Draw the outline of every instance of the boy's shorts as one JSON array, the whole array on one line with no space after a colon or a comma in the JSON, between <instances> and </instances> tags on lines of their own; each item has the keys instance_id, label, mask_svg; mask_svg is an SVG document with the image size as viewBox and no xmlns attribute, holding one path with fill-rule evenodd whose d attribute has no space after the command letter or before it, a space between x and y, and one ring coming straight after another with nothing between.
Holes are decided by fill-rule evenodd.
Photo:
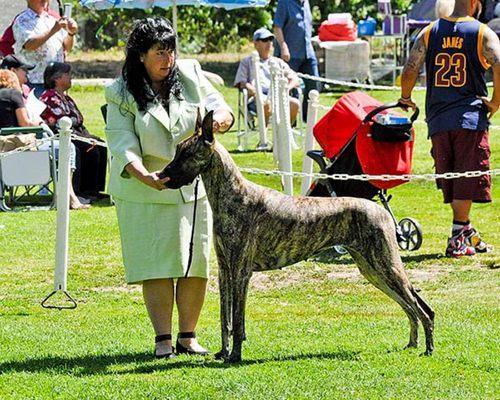
<instances>
[{"instance_id":1,"label":"boy's shorts","mask_svg":"<svg viewBox=\"0 0 500 400\"><path fill-rule=\"evenodd\" d=\"M449 131L436 133L431 137L432 143L432 148L431 153L435 162L435 169L437 174L449 172L486 171L490 169L489 156L490 158L490 149L488 141L488 131L476 131L461 129L462 130ZM482 177L450 179L436 179L437 187L443 191L444 203L450 203L454 200L471 200L478 203L491 202L491 176L480 176Z\"/></svg>"}]
</instances>

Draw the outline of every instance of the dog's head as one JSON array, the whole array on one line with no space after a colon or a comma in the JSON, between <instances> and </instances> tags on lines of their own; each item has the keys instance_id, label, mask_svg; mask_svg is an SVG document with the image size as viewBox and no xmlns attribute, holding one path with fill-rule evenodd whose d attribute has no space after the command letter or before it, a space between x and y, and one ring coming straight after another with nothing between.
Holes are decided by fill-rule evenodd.
<instances>
[{"instance_id":1,"label":"dog's head","mask_svg":"<svg viewBox=\"0 0 500 400\"><path fill-rule=\"evenodd\" d=\"M194 134L190 137L177 145L176 152L174 158L163 170L160 174L161 178L168 177L171 179L166 183L166 187L172 189L177 189L181 187L192 183L198 175L206 169L211 161L214 150L213 117L213 111L208 112L202 121L199 109L198 111L197 120Z\"/></svg>"}]
</instances>

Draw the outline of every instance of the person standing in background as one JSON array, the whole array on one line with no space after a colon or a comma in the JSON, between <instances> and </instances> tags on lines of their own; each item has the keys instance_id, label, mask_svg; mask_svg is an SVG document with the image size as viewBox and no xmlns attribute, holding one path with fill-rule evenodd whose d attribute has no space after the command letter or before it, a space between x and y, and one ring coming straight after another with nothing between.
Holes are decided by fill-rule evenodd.
<instances>
[{"instance_id":1,"label":"person standing in background","mask_svg":"<svg viewBox=\"0 0 500 400\"><path fill-rule=\"evenodd\" d=\"M275 48L275 55L287 62L294 71L319 77L318 62L312 44L312 16L310 6L308 0L278 0L276 11L274 18L274 32L276 40L278 44ZM307 115L307 105L309 92L314 89L319 91L319 86L318 82L310 79L305 79L305 86L303 104L303 119L305 122Z\"/></svg>"},{"instance_id":2,"label":"person standing in background","mask_svg":"<svg viewBox=\"0 0 500 400\"><path fill-rule=\"evenodd\" d=\"M27 0L27 9L20 14L15 20L13 26L14 40L14 52L17 57L25 63L35 65L35 68L28 73L29 86L35 89L35 94L38 98L44 90L43 79L43 75L47 65L51 62L64 62L64 52L71 51L78 28L77 24L73 19L62 17L58 19L48 12L49 6L49 0Z\"/></svg>"},{"instance_id":3,"label":"person standing in background","mask_svg":"<svg viewBox=\"0 0 500 400\"><path fill-rule=\"evenodd\" d=\"M428 127L428 134L432 142L431 153L435 162L436 173L476 171L488 171L490 165L489 161L490 151L488 139L489 119L498 111L500 104L500 42L497 35L489 28L474 18L481 10L480 0L456 0L454 10L450 17L445 17L437 20L430 25L418 36L403 71L400 103L412 108L417 108L411 97L421 66L426 63L427 82L426 101L426 120ZM444 203L450 204L453 215L452 228L446 250L446 256L453 257L472 256L479 252L489 252L493 248L485 242L471 223L470 216L473 203L484 203L491 202L491 176L484 175L476 178L436 179L437 187L442 190ZM492 66L494 79L494 89L492 97L488 98L485 73Z\"/></svg>"}]
</instances>

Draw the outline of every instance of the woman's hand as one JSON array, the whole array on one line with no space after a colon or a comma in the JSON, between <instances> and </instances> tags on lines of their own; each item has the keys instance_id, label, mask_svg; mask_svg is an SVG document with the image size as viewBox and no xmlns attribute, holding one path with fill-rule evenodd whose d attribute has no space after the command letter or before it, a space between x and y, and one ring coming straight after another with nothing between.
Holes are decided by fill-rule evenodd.
<instances>
[{"instance_id":1,"label":"woman's hand","mask_svg":"<svg viewBox=\"0 0 500 400\"><path fill-rule=\"evenodd\" d=\"M166 189L165 184L171 179L167 177L160 179L159 175L161 171L149 172L140 161L133 161L125 166L125 170L131 175L143 183L155 189L160 191Z\"/></svg>"},{"instance_id":2,"label":"woman's hand","mask_svg":"<svg viewBox=\"0 0 500 400\"><path fill-rule=\"evenodd\" d=\"M231 126L234 118L230 111L226 109L219 109L214 112L213 117L213 132L225 133Z\"/></svg>"},{"instance_id":3,"label":"woman's hand","mask_svg":"<svg viewBox=\"0 0 500 400\"><path fill-rule=\"evenodd\" d=\"M142 176L140 180L145 184L153 188L154 189L161 191L166 189L165 183L166 184L170 179L169 177L161 178L159 176L160 171L156 171L158 172L153 172L146 175Z\"/></svg>"}]
</instances>

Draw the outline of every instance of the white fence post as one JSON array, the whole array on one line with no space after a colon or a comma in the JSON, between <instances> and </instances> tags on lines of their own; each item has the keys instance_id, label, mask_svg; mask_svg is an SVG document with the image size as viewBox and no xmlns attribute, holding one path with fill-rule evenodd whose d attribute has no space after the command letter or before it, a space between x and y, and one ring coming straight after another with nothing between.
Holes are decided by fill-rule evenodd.
<instances>
[{"instance_id":1,"label":"white fence post","mask_svg":"<svg viewBox=\"0 0 500 400\"><path fill-rule=\"evenodd\" d=\"M291 130L289 106L288 93L288 81L281 73L278 82L279 91L278 96L279 105L281 120L278 128L279 142L279 169L284 172L293 172L292 161L292 143L293 139ZM293 195L293 177L288 175L283 177L282 181L283 181L284 192L289 195Z\"/></svg>"},{"instance_id":2,"label":"white fence post","mask_svg":"<svg viewBox=\"0 0 500 400\"><path fill-rule=\"evenodd\" d=\"M273 160L277 165L279 158L279 138L278 131L280 124L281 118L280 114L279 99L279 79L280 71L278 63L272 57L270 61L271 85L270 91L271 107L271 122L273 137Z\"/></svg>"},{"instance_id":3,"label":"white fence post","mask_svg":"<svg viewBox=\"0 0 500 400\"><path fill-rule=\"evenodd\" d=\"M54 291L45 298L42 302L42 306L46 308L56 308L60 309L76 307L76 302L67 292L68 247L69 223L69 211L70 201L69 197L70 187L70 149L72 128L72 120L68 117L62 117L59 121L59 154L57 184L57 220L55 254ZM62 291L72 304L68 306L51 306L46 304L47 300L54 295L57 291Z\"/></svg>"},{"instance_id":4,"label":"white fence post","mask_svg":"<svg viewBox=\"0 0 500 400\"><path fill-rule=\"evenodd\" d=\"M269 145L267 139L267 128L265 123L264 106L262 96L262 91L260 79L260 74L259 55L257 51L252 52L252 67L254 72L255 80L255 101L257 113L258 120L259 134L259 143L257 147L258 150L267 150Z\"/></svg>"},{"instance_id":5,"label":"white fence post","mask_svg":"<svg viewBox=\"0 0 500 400\"><path fill-rule=\"evenodd\" d=\"M59 143L59 155L58 176L57 183L58 187L57 194L57 222L56 245L56 264L55 273L54 290L61 290L65 291L67 287L68 244L69 224L69 205L70 201L69 197L70 183L70 154L71 132L72 121L67 117L63 117L59 122L60 131L59 132L60 136Z\"/></svg>"},{"instance_id":6,"label":"white fence post","mask_svg":"<svg viewBox=\"0 0 500 400\"><path fill-rule=\"evenodd\" d=\"M316 123L318 114L318 108L319 92L316 90L311 90L309 93L307 116L306 134L305 136L304 151L302 173L312 174L313 170L313 160L307 156L307 152L313 149L315 141L313 134L313 128ZM301 190L301 194L305 195L311 185L312 179L311 177L304 177L302 181Z\"/></svg>"}]
</instances>

